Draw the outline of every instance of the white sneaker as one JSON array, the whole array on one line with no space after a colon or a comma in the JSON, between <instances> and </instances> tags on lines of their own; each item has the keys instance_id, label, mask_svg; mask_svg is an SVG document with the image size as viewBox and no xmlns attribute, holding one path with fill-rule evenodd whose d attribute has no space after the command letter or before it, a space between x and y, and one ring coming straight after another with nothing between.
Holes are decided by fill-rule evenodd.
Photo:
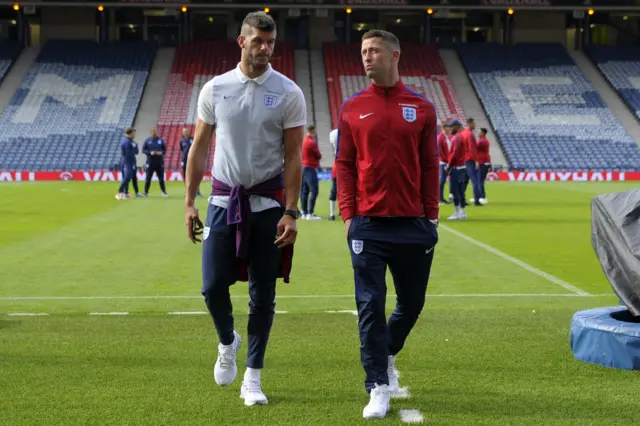
<instances>
[{"instance_id":1,"label":"white sneaker","mask_svg":"<svg viewBox=\"0 0 640 426\"><path fill-rule=\"evenodd\" d=\"M307 220L321 220L321 217L316 215L317 214L308 214L307 216Z\"/></svg>"},{"instance_id":2,"label":"white sneaker","mask_svg":"<svg viewBox=\"0 0 640 426\"><path fill-rule=\"evenodd\" d=\"M162 192L162 196L163 198L167 198L169 197L167 193L165 191L163 194Z\"/></svg>"},{"instance_id":3,"label":"white sneaker","mask_svg":"<svg viewBox=\"0 0 640 426\"><path fill-rule=\"evenodd\" d=\"M264 405L268 404L267 398L264 394L261 389L261 385L260 380L249 380L245 379L242 384L240 398L244 399L244 405L248 406L259 405Z\"/></svg>"},{"instance_id":4,"label":"white sneaker","mask_svg":"<svg viewBox=\"0 0 640 426\"><path fill-rule=\"evenodd\" d=\"M218 349L218 357L214 369L214 378L216 383L221 386L227 386L233 383L237 375L237 366L236 364L237 352L241 344L242 340L239 334L234 330L234 341L229 345L225 345L219 344Z\"/></svg>"},{"instance_id":5,"label":"white sneaker","mask_svg":"<svg viewBox=\"0 0 640 426\"><path fill-rule=\"evenodd\" d=\"M485 198L480 198L479 200L480 204L484 205L488 204L488 200Z\"/></svg>"},{"instance_id":6,"label":"white sneaker","mask_svg":"<svg viewBox=\"0 0 640 426\"><path fill-rule=\"evenodd\" d=\"M458 212L456 212L452 214L448 219L449 220L459 220L459 216Z\"/></svg>"},{"instance_id":7,"label":"white sneaker","mask_svg":"<svg viewBox=\"0 0 640 426\"><path fill-rule=\"evenodd\" d=\"M363 410L363 418L367 419L384 418L389 410L390 400L390 395L389 386L385 385L377 385L377 383L370 393L370 402Z\"/></svg>"},{"instance_id":8,"label":"white sneaker","mask_svg":"<svg viewBox=\"0 0 640 426\"><path fill-rule=\"evenodd\" d=\"M458 220L466 220L467 218L466 212L463 210L459 212L458 216Z\"/></svg>"}]
</instances>

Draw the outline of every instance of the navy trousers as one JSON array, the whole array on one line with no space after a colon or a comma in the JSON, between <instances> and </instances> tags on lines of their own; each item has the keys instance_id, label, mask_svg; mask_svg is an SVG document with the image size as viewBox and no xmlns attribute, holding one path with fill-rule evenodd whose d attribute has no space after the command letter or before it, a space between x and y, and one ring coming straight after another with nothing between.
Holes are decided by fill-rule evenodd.
<instances>
[{"instance_id":1,"label":"navy trousers","mask_svg":"<svg viewBox=\"0 0 640 426\"><path fill-rule=\"evenodd\" d=\"M282 218L283 208L276 207L260 212L253 212L249 214L250 236L248 260L249 287L248 350L246 367L259 369L263 368L266 349L275 312L275 291L281 256L281 250L274 245L278 222ZM227 345L233 342L234 319L232 313L233 309L229 291L229 287L237 281L238 273L236 258L236 226L227 225L227 209L210 204L203 232L202 268L203 282L202 292L206 305L211 316L221 343Z\"/></svg>"},{"instance_id":2,"label":"navy trousers","mask_svg":"<svg viewBox=\"0 0 640 426\"><path fill-rule=\"evenodd\" d=\"M471 181L473 194L476 204L478 204L481 193L480 186L479 178L479 174L474 161L467 161L466 164L467 178L464 187L463 192L466 197L466 192L467 186L469 181Z\"/></svg>"},{"instance_id":3,"label":"navy trousers","mask_svg":"<svg viewBox=\"0 0 640 426\"><path fill-rule=\"evenodd\" d=\"M444 164L440 164L440 201L445 201L444 193L444 189L447 178L447 174L445 172L446 165Z\"/></svg>"},{"instance_id":4,"label":"navy trousers","mask_svg":"<svg viewBox=\"0 0 640 426\"><path fill-rule=\"evenodd\" d=\"M490 164L480 164L479 174L480 190L480 194L481 198L486 198L485 185L486 178L488 174L490 168Z\"/></svg>"},{"instance_id":5,"label":"navy trousers","mask_svg":"<svg viewBox=\"0 0 640 426\"><path fill-rule=\"evenodd\" d=\"M137 189L137 177L135 177L135 164L122 163L121 167L121 171L123 176L121 184L119 188L119 193L128 193L129 184L133 178L136 178L136 182L134 186Z\"/></svg>"},{"instance_id":6,"label":"navy trousers","mask_svg":"<svg viewBox=\"0 0 640 426\"><path fill-rule=\"evenodd\" d=\"M164 165L162 160L151 160L146 163L145 189L145 194L148 194L152 178L154 173L158 176L160 188L163 193L167 192L166 191L164 177Z\"/></svg>"},{"instance_id":7,"label":"navy trousers","mask_svg":"<svg viewBox=\"0 0 640 426\"><path fill-rule=\"evenodd\" d=\"M467 205L465 195L464 188L468 178L466 170L463 168L458 168L460 169L454 167L450 172L451 188L453 195L454 201L454 205L463 208Z\"/></svg>"},{"instance_id":8,"label":"navy trousers","mask_svg":"<svg viewBox=\"0 0 640 426\"><path fill-rule=\"evenodd\" d=\"M124 178L125 172L125 171L127 167L132 168L133 171L131 179L132 186L133 184L134 193L139 193L139 190L135 164L129 165L127 165L123 163L121 166L121 171ZM129 193L128 192L128 188L129 187L125 188L125 194Z\"/></svg>"},{"instance_id":9,"label":"navy trousers","mask_svg":"<svg viewBox=\"0 0 640 426\"><path fill-rule=\"evenodd\" d=\"M319 187L318 180L317 170L310 167L303 167L303 178L301 192L302 214L313 214L318 194Z\"/></svg>"},{"instance_id":10,"label":"navy trousers","mask_svg":"<svg viewBox=\"0 0 640 426\"><path fill-rule=\"evenodd\" d=\"M354 217L348 232L348 240L354 273L355 291L360 339L360 351L361 363L365 372L365 388L368 393L377 385L389 384L387 371L389 355L396 355L401 351L410 332L421 314L424 305L434 250L438 238L436 228L427 218L380 218ZM385 314L387 290L385 279L388 266L393 278L396 296L396 308L387 322Z\"/></svg>"},{"instance_id":11,"label":"navy trousers","mask_svg":"<svg viewBox=\"0 0 640 426\"><path fill-rule=\"evenodd\" d=\"M330 191L329 200L332 201L336 201L337 199L337 182L336 178L333 178L332 181L332 186Z\"/></svg>"}]
</instances>

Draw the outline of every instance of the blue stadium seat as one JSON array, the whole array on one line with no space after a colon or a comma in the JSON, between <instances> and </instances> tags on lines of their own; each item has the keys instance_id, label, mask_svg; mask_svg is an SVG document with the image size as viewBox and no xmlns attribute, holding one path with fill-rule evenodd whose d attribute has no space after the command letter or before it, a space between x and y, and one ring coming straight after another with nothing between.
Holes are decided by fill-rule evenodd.
<instances>
[{"instance_id":1,"label":"blue stadium seat","mask_svg":"<svg viewBox=\"0 0 640 426\"><path fill-rule=\"evenodd\" d=\"M628 134L584 76L563 47L558 44L522 44L511 46L492 44L470 44L459 46L459 53L500 140L510 165L513 169L532 170L636 170L640 161L640 148Z\"/></svg>"},{"instance_id":2,"label":"blue stadium seat","mask_svg":"<svg viewBox=\"0 0 640 426\"><path fill-rule=\"evenodd\" d=\"M118 144L125 128L132 125L138 108L154 56L153 44L141 42L113 42L101 44L89 41L51 41L46 43L32 68L27 74L4 113L0 117L0 125L3 129L0 139L0 169L19 170L80 170L113 168L119 161L120 156Z\"/></svg>"},{"instance_id":3,"label":"blue stadium seat","mask_svg":"<svg viewBox=\"0 0 640 426\"><path fill-rule=\"evenodd\" d=\"M640 119L640 47L632 46L590 46L586 52L597 65L600 70L609 81L614 88L622 97L635 115Z\"/></svg>"}]
</instances>

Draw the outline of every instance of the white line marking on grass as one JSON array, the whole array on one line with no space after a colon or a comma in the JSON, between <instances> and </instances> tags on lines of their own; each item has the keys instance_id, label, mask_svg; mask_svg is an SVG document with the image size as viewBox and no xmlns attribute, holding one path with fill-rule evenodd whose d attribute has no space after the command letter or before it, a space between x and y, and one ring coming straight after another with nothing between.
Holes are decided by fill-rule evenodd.
<instances>
[{"instance_id":1,"label":"white line marking on grass","mask_svg":"<svg viewBox=\"0 0 640 426\"><path fill-rule=\"evenodd\" d=\"M209 312L201 311L185 311L183 312L168 312L169 315L207 315L208 313Z\"/></svg>"},{"instance_id":2,"label":"white line marking on grass","mask_svg":"<svg viewBox=\"0 0 640 426\"><path fill-rule=\"evenodd\" d=\"M46 313L8 313L7 316L47 316L50 314Z\"/></svg>"},{"instance_id":3,"label":"white line marking on grass","mask_svg":"<svg viewBox=\"0 0 640 426\"><path fill-rule=\"evenodd\" d=\"M420 411L416 409L406 409L404 410L400 410L399 415L400 413L401 420L406 423L421 423L424 421L424 417Z\"/></svg>"},{"instance_id":4,"label":"white line marking on grass","mask_svg":"<svg viewBox=\"0 0 640 426\"><path fill-rule=\"evenodd\" d=\"M445 225L438 226L459 237L498 256L503 259L515 264L547 280L581 296L589 296L590 294L560 279L511 256L493 247L472 238L464 234Z\"/></svg>"},{"instance_id":5,"label":"white line marking on grass","mask_svg":"<svg viewBox=\"0 0 640 426\"><path fill-rule=\"evenodd\" d=\"M201 296L159 296L150 295L146 296L71 296L67 297L63 296L36 296L0 297L0 301L47 301L60 300L64 301L79 300L128 300L145 299L149 300L170 299L182 300L187 299L201 299ZM594 294L583 292L585 294L565 293L491 293L469 294L427 294L427 297L449 297L454 298L477 297L578 297L616 297L614 293ZM286 295L276 296L276 299L330 299L353 298L354 294L345 294L343 295ZM234 295L233 298L248 298L248 295ZM388 294L387 298L395 298L396 294Z\"/></svg>"},{"instance_id":6,"label":"white line marking on grass","mask_svg":"<svg viewBox=\"0 0 640 426\"><path fill-rule=\"evenodd\" d=\"M125 316L129 314L128 312L90 312L89 315L92 316Z\"/></svg>"},{"instance_id":7,"label":"white line marking on grass","mask_svg":"<svg viewBox=\"0 0 640 426\"><path fill-rule=\"evenodd\" d=\"M409 399L410 397L409 390L408 392L408 387L401 387L397 392L393 393L392 393L391 397L394 399Z\"/></svg>"},{"instance_id":8,"label":"white line marking on grass","mask_svg":"<svg viewBox=\"0 0 640 426\"><path fill-rule=\"evenodd\" d=\"M355 316L358 316L358 314L357 310L329 310L324 312L329 313L349 313Z\"/></svg>"}]
</instances>

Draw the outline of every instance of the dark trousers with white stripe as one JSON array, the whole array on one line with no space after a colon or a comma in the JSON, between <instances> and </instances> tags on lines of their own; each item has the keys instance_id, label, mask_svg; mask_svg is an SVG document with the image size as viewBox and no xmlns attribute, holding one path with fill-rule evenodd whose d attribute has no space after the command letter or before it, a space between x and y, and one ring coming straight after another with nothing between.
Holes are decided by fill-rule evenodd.
<instances>
[{"instance_id":1,"label":"dark trousers with white stripe","mask_svg":"<svg viewBox=\"0 0 640 426\"><path fill-rule=\"evenodd\" d=\"M424 306L427 288L437 235L434 225L424 218L406 219L397 219L401 221L412 221L413 223L397 226L393 223L394 219L376 219L357 217L353 219L348 234L348 239L354 273L356 303L358 312L358 322L361 346L360 351L361 363L366 374L365 388L368 393L377 385L389 384L387 371L389 355L396 355L401 351ZM374 232L367 232L367 222L377 220L388 223L376 225L378 229L388 228L381 237L385 239L393 234L402 235L403 231L415 232L421 236L422 242L403 243L377 240ZM396 308L387 322L385 313L387 290L385 278L388 266L393 278L396 296Z\"/></svg>"},{"instance_id":2,"label":"dark trousers with white stripe","mask_svg":"<svg viewBox=\"0 0 640 426\"><path fill-rule=\"evenodd\" d=\"M247 367L259 369L264 367L264 359L275 312L275 300L276 282L280 266L281 250L273 244L277 231L277 225L282 216L283 208L276 207L259 212L253 212L249 214L250 229L249 253L248 257L249 291L248 344ZM203 236L202 267L203 283L202 293L212 318L221 343L226 346L233 342L234 319L232 314L233 310L229 289L238 279L238 271L236 259L236 226L227 225L227 209L210 204L208 211Z\"/></svg>"}]
</instances>

